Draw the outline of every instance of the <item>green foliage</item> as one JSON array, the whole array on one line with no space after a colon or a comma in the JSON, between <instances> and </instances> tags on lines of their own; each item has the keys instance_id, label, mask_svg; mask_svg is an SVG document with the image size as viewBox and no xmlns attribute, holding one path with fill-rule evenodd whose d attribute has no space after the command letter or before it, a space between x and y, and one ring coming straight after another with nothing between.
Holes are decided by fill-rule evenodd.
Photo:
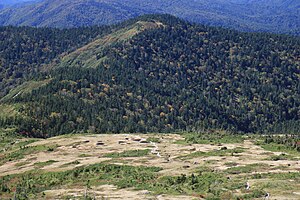
<instances>
[{"instance_id":1,"label":"green foliage","mask_svg":"<svg viewBox=\"0 0 300 200\"><path fill-rule=\"evenodd\" d=\"M11 152L4 154L2 158L1 159L0 164L1 164L5 163L9 161L13 161L18 160L23 158L27 155L33 154L45 151L51 152L55 150L58 146L57 145L49 146L41 145L37 145L39 146L20 146L19 149L14 150Z\"/></svg>"},{"instance_id":2,"label":"green foliage","mask_svg":"<svg viewBox=\"0 0 300 200\"><path fill-rule=\"evenodd\" d=\"M148 183L148 182L153 183L158 177L154 174L162 169L155 167L139 167L111 165L101 164L96 164L77 168L76 169L63 172L50 172L34 171L20 175L0 177L0 183L3 187L12 189L16 187L26 191L27 195L33 195L36 199L39 192L40 194L42 191L64 185L80 184L82 185L87 182L93 185L106 184L112 184L116 185L121 188L128 187L132 187L141 186Z\"/></svg>"},{"instance_id":3,"label":"green foliage","mask_svg":"<svg viewBox=\"0 0 300 200\"><path fill-rule=\"evenodd\" d=\"M295 180L295 181L300 183L300 172L289 172L287 173L268 173L260 174L260 176L257 176L253 175L253 178L263 179L264 178L269 178L277 180Z\"/></svg>"},{"instance_id":4,"label":"green foliage","mask_svg":"<svg viewBox=\"0 0 300 200\"><path fill-rule=\"evenodd\" d=\"M149 137L149 139L148 137L146 141L150 143L151 142L156 143L160 143L161 142L159 138L157 137Z\"/></svg>"},{"instance_id":5,"label":"green foliage","mask_svg":"<svg viewBox=\"0 0 300 200\"><path fill-rule=\"evenodd\" d=\"M216 196L220 196L222 186L223 187L227 180L222 174L217 174L210 171L208 172L202 172L197 175L193 174L188 176L184 175L173 177L160 177L155 173L162 169L155 167L136 167L121 165L123 166L106 164L93 164L95 165L81 167L71 170L63 172L47 172L35 171L21 175L0 177L0 184L8 194L15 186L27 192L27 195L31 195L36 198L44 191L58 186L69 185L67 186L78 185L83 185L88 182L90 186L96 186L100 184L113 184L121 188L126 188L133 187L142 190L149 190L156 194L166 193L167 194L192 194L196 193L203 194L210 194Z\"/></svg>"},{"instance_id":6,"label":"green foliage","mask_svg":"<svg viewBox=\"0 0 300 200\"><path fill-rule=\"evenodd\" d=\"M248 194L243 195L242 198L243 199L248 199L250 200L256 198L261 198L265 196L266 192L262 190L258 189L256 189L252 191Z\"/></svg>"},{"instance_id":7,"label":"green foliage","mask_svg":"<svg viewBox=\"0 0 300 200\"><path fill-rule=\"evenodd\" d=\"M101 27L94 27L75 29L62 30L56 29L42 28L38 29L26 27L0 27L0 98L6 95L12 89L16 86L20 85L25 79L30 81L14 89L10 95L5 100L16 97L30 89L34 88L43 84L35 81L42 77L41 74L35 73L38 71L46 71L52 66L42 67L40 66L48 64L54 61L56 62L59 55L73 50L90 41L99 35L109 31L109 28ZM45 79L41 81L45 83Z\"/></svg>"},{"instance_id":8,"label":"green foliage","mask_svg":"<svg viewBox=\"0 0 300 200\"><path fill-rule=\"evenodd\" d=\"M298 160L298 159L290 155L282 153L283 154L278 155L274 155L266 159L267 160L277 161L282 160Z\"/></svg>"},{"instance_id":9,"label":"green foliage","mask_svg":"<svg viewBox=\"0 0 300 200\"><path fill-rule=\"evenodd\" d=\"M118 153L109 153L104 155L104 157L114 158L131 157L142 157L148 155L150 151L149 149L144 149L146 150L130 150Z\"/></svg>"},{"instance_id":10,"label":"green foliage","mask_svg":"<svg viewBox=\"0 0 300 200\"><path fill-rule=\"evenodd\" d=\"M24 105L18 111L21 117L0 118L0 126L16 126L21 133L37 137L46 137L75 132L105 133L162 132L195 132L202 133L208 130L219 130L237 133L300 133L299 109L300 109L299 79L297 54L300 44L299 38L281 35L242 33L225 29L200 26L188 23L168 15L142 16L117 26L102 28L85 28L65 30L18 28L8 27L0 29L0 33L11 35L11 44L4 39L3 46L5 65L5 72L9 78L3 77L7 94L11 80L20 80L9 76L18 71L24 72L24 68L12 63L22 63L28 67L28 75L33 74L34 79L47 80L51 79L48 83L12 99L9 103ZM43 41L41 46L50 49L36 60L29 56L40 48L24 49L20 54L17 43L24 35L36 35L28 45L31 46L39 40ZM197 143L215 141L223 143L240 142L242 137L235 141L233 137L224 135L203 137L195 134L197 136L189 136L188 141ZM72 58L69 66L61 66L58 55L63 52L67 52L81 44L91 41L97 35L103 36L70 54L64 54L63 58ZM108 42L97 48L97 41L105 41L106 36L113 37L114 33L118 36L112 40L121 42ZM39 73L32 74L42 64L52 63L51 68ZM141 31L137 34L122 34L125 30ZM15 56L10 57L10 52L14 52ZM141 27L136 26L139 22ZM70 41L73 36L75 40ZM150 28L145 28L150 24Z\"/></svg>"},{"instance_id":11,"label":"green foliage","mask_svg":"<svg viewBox=\"0 0 300 200\"><path fill-rule=\"evenodd\" d=\"M242 143L244 140L243 136L241 135L227 133L215 131L206 131L208 132L200 133L193 133L185 134L183 135L185 139L186 143L199 144L225 144L238 143Z\"/></svg>"},{"instance_id":12,"label":"green foliage","mask_svg":"<svg viewBox=\"0 0 300 200\"><path fill-rule=\"evenodd\" d=\"M203 152L199 151L188 154L183 156L179 156L178 158L180 159L184 159L184 160L198 157L202 157L219 156L237 156L241 153L244 152L244 149L242 148L229 149L225 148L221 148L220 150L216 150L207 152Z\"/></svg>"},{"instance_id":13,"label":"green foliage","mask_svg":"<svg viewBox=\"0 0 300 200\"><path fill-rule=\"evenodd\" d=\"M50 165L56 162L57 162L59 161L51 160L47 160L49 161L42 162L38 162L34 163L34 166L39 167L37 168L42 168L46 166Z\"/></svg>"},{"instance_id":14,"label":"green foliage","mask_svg":"<svg viewBox=\"0 0 300 200\"><path fill-rule=\"evenodd\" d=\"M23 161L25 162L20 162L15 164L16 167L19 167L32 163L28 161Z\"/></svg>"},{"instance_id":15,"label":"green foliage","mask_svg":"<svg viewBox=\"0 0 300 200\"><path fill-rule=\"evenodd\" d=\"M229 174L233 174L248 173L254 172L258 170L261 170L265 168L266 169L268 169L269 166L266 164L248 164L250 165L242 166L232 167L225 170L224 172Z\"/></svg>"},{"instance_id":16,"label":"green foliage","mask_svg":"<svg viewBox=\"0 0 300 200\"><path fill-rule=\"evenodd\" d=\"M280 135L278 136L274 135L271 135L260 138L261 139L256 142L257 145L261 145L265 150L276 152L283 152L295 155L300 155L299 153L300 151L300 136L298 135L286 135L284 136Z\"/></svg>"}]
</instances>

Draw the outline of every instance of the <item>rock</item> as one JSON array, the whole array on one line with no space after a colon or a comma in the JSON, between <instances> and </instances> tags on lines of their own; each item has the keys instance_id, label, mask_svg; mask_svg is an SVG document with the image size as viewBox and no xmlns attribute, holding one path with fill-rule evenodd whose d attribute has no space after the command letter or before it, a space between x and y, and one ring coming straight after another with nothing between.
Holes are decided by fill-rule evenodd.
<instances>
[{"instance_id":1,"label":"rock","mask_svg":"<svg viewBox=\"0 0 300 200\"><path fill-rule=\"evenodd\" d=\"M141 138L133 138L133 141L140 142L141 140Z\"/></svg>"},{"instance_id":2,"label":"rock","mask_svg":"<svg viewBox=\"0 0 300 200\"><path fill-rule=\"evenodd\" d=\"M95 144L98 146L103 146L105 143L101 141L99 141Z\"/></svg>"},{"instance_id":3,"label":"rock","mask_svg":"<svg viewBox=\"0 0 300 200\"><path fill-rule=\"evenodd\" d=\"M126 141L120 141L122 140L118 141L118 144L126 144Z\"/></svg>"},{"instance_id":4,"label":"rock","mask_svg":"<svg viewBox=\"0 0 300 200\"><path fill-rule=\"evenodd\" d=\"M227 150L227 147L221 147L220 151L221 150Z\"/></svg>"},{"instance_id":5,"label":"rock","mask_svg":"<svg viewBox=\"0 0 300 200\"><path fill-rule=\"evenodd\" d=\"M145 140L141 140L140 143L145 144L149 143L149 142Z\"/></svg>"}]
</instances>

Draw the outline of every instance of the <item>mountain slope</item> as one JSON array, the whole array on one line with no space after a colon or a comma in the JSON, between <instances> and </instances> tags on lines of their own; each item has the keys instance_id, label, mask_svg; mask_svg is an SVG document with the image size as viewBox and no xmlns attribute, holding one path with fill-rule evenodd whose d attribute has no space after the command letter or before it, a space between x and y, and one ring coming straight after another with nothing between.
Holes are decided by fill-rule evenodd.
<instances>
[{"instance_id":1,"label":"mountain slope","mask_svg":"<svg viewBox=\"0 0 300 200\"><path fill-rule=\"evenodd\" d=\"M19 131L31 135L44 137L73 132L87 131L100 133L109 132L161 132L184 131L200 131L208 129L220 129L237 132L286 133L299 133L300 103L299 38L279 35L243 33L216 28L193 25L168 15L157 15L137 18L115 28L113 32L102 36L74 51L64 55L58 60L51 64L51 70L35 79L45 84L21 94L14 90L1 100L3 105L23 105L15 111L20 114L16 117L0 118L0 126L14 125L18 127ZM146 28L140 29L141 24ZM108 42L108 38L114 38Z\"/></svg>"},{"instance_id":2,"label":"mountain slope","mask_svg":"<svg viewBox=\"0 0 300 200\"><path fill-rule=\"evenodd\" d=\"M4 11L0 14L1 18L0 24L5 25L11 24L25 26L23 25L38 26L67 27L89 26L99 24L108 24L118 22L128 18L134 17L142 13L138 10L133 8L128 8L121 5L120 6L116 3L112 4L108 1L95 1L91 0L87 1L83 0L78 0L74 1L70 0L46 0L39 3L16 8L10 8Z\"/></svg>"},{"instance_id":3,"label":"mountain slope","mask_svg":"<svg viewBox=\"0 0 300 200\"><path fill-rule=\"evenodd\" d=\"M121 43L125 41L130 39L136 35L146 30L150 29L157 28L163 25L158 22L152 22L138 21L138 22L123 28L96 40L90 43L63 57L60 66L66 66L64 67L73 66L88 67L92 67L96 68L107 58L104 52L106 48L108 48L115 44Z\"/></svg>"},{"instance_id":4,"label":"mountain slope","mask_svg":"<svg viewBox=\"0 0 300 200\"><path fill-rule=\"evenodd\" d=\"M100 35L111 31L111 27L95 27L75 29L64 30L44 28L38 29L26 27L0 27L0 97L6 94L12 88L21 83L25 79L29 79L44 66L54 61L60 54L72 51L94 39Z\"/></svg>"},{"instance_id":5,"label":"mountain slope","mask_svg":"<svg viewBox=\"0 0 300 200\"><path fill-rule=\"evenodd\" d=\"M73 27L94 25L116 23L142 14L153 13L168 13L185 19L194 22L218 26L223 26L245 31L264 31L295 34L299 34L300 20L299 0L280 0L272 1L268 0L250 1L205 0L196 0L192 1L186 0L161 0L157 1L143 0L126 0L122 1L112 0L87 0L89 1L79 0L74 1L68 0L45 0L35 4L22 6L17 8L12 8L4 10L0 12L0 25L19 25L40 26L63 27Z\"/></svg>"}]
</instances>

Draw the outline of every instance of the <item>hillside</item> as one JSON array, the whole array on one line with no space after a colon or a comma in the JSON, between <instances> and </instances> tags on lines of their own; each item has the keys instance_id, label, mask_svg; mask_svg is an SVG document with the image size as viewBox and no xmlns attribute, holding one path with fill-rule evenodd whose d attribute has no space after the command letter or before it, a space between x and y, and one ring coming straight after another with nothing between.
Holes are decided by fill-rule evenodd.
<instances>
[{"instance_id":1,"label":"hillside","mask_svg":"<svg viewBox=\"0 0 300 200\"><path fill-rule=\"evenodd\" d=\"M168 15L150 15L128 21L118 26L94 29L103 31L97 36L95 31L80 32L87 29L60 30L57 38L76 30L87 38L87 43L76 49L64 51L69 48L61 48L62 55L55 54L37 62L32 62L32 57L26 57L27 62L17 68L12 65L7 68L8 74L2 77L2 82L10 83L11 79L10 74L15 74L14 70L22 70L21 66L29 68L20 78L19 86L11 90L9 85L3 87L10 92L1 99L2 109L9 111L0 116L1 127L15 126L20 133L32 136L45 137L74 132L110 133L131 132L147 132L202 131L212 129L218 129L242 133L299 133L300 101L299 49L300 41L298 37L294 37L266 34L242 33L224 29L194 25ZM24 52L20 55L22 59L31 49L26 47L36 42L29 40L23 46ZM11 27L4 33L22 34L18 30L28 29ZM36 33L35 37L39 37L40 32L57 29L29 29ZM11 43L4 43L3 49L8 48ZM16 57L6 57L8 63Z\"/></svg>"},{"instance_id":2,"label":"hillside","mask_svg":"<svg viewBox=\"0 0 300 200\"><path fill-rule=\"evenodd\" d=\"M87 1L83 0L44 0L40 2L10 8L0 11L0 25L36 26L65 27L72 27L109 24L115 23L144 14L165 13L171 14L192 22L216 26L222 26L245 31L272 32L294 34L299 35L300 31L299 8L300 4L298 0L278 0L274 1L266 0L253 1L219 0L197 0L193 1L185 0L162 0L158 1L146 0L126 0L122 1L112 0L91 0Z\"/></svg>"},{"instance_id":3,"label":"hillside","mask_svg":"<svg viewBox=\"0 0 300 200\"><path fill-rule=\"evenodd\" d=\"M35 73L40 70L44 66L52 62L60 56L61 54L73 51L85 44L93 40L100 35L110 32L112 27L89 27L85 28L64 30L44 28L42 29L38 29L27 27L0 27L0 73L0 98L7 94L9 90L22 83L24 79L30 80L36 76L39 76Z\"/></svg>"}]
</instances>

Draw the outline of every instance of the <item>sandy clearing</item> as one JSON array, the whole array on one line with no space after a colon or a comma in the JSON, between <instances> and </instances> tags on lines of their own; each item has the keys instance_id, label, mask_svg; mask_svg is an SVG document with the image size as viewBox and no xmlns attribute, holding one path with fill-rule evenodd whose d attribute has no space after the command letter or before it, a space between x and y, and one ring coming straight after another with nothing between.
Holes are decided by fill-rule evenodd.
<instances>
[{"instance_id":1,"label":"sandy clearing","mask_svg":"<svg viewBox=\"0 0 300 200\"><path fill-rule=\"evenodd\" d=\"M173 175L190 174L194 172L199 166L208 165L208 164L216 170L224 170L230 167L225 164L233 162L238 166L243 166L251 164L262 163L269 165L274 168L279 167L283 169L277 169L273 172L290 171L296 171L300 169L300 161L283 160L277 161L270 161L265 159L271 155L280 154L280 152L269 152L254 144L249 139L240 144L225 144L221 145L203 144L175 144L176 141L184 139L180 135L172 134L149 134L145 135L129 134L120 134L116 135L86 135L88 136L76 135L73 137L57 137L45 140L38 141L27 146L36 146L40 145L51 146L56 145L59 147L52 152L39 152L33 155L27 155L25 158L15 161L8 162L0 167L0 176L11 174L22 173L31 170L35 168L34 163L41 162L45 162L51 160L58 161L42 168L48 171L57 171L71 169L79 166L99 163L105 161L111 161L111 163L125 163L129 165L138 166L142 165L147 166L155 166L164 168L159 174L166 175ZM239 147L245 149L245 152L232 156L216 156L192 158L188 160L181 160L176 158L183 155L187 155L193 152L199 151L206 152L218 150L222 147L229 149L233 149ZM106 153L129 151L127 150L150 149L156 151L144 157L111 159L103 157ZM140 143L150 137L155 137L160 139L160 143ZM18 163L31 161L31 163L18 167L16 166ZM70 163L78 160L79 164L71 165ZM256 172L265 172L263 169ZM156 155L159 151L159 156Z\"/></svg>"},{"instance_id":2,"label":"sandy clearing","mask_svg":"<svg viewBox=\"0 0 300 200\"><path fill-rule=\"evenodd\" d=\"M69 189L48 190L44 192L46 195L45 199L61 199L66 196L72 196L76 199L80 197L83 197L86 192L88 196L94 197L97 199L102 199L109 200L113 199L128 200L188 200L195 199L195 197L190 196L178 195L180 196L162 195L152 195L151 192L150 192L146 190L142 190L138 191L133 189L119 189L116 187L112 185L100 185L102 186L95 187L87 190L83 189L73 189L75 188Z\"/></svg>"}]
</instances>

